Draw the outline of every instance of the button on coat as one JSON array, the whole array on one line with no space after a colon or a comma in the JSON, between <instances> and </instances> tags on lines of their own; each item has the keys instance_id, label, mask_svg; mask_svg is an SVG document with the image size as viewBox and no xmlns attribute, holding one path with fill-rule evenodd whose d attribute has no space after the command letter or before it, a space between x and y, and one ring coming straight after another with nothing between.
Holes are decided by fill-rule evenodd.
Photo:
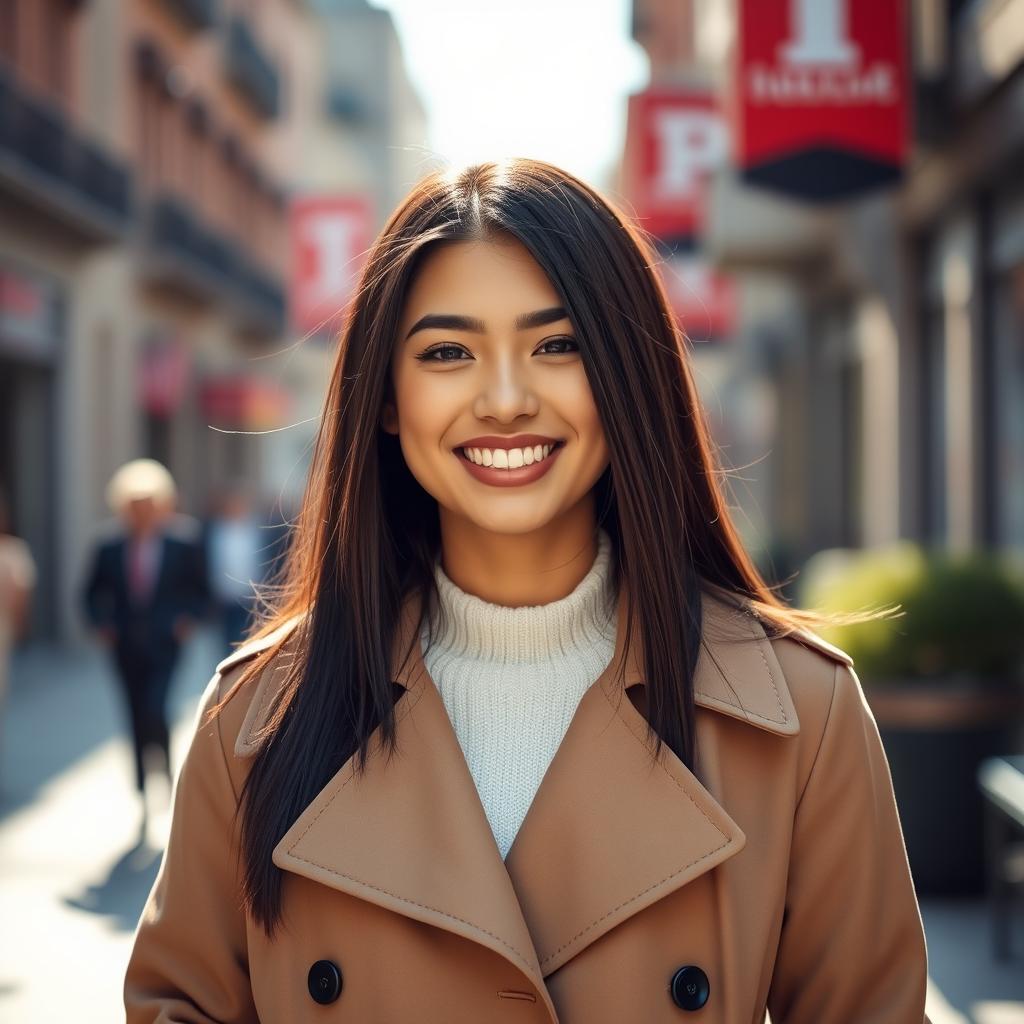
<instances>
[{"instance_id":1,"label":"button on coat","mask_svg":"<svg viewBox=\"0 0 1024 1024\"><path fill-rule=\"evenodd\" d=\"M328 1004L336 1000L342 991L342 975L337 965L329 960L319 960L310 967L307 980L309 993L318 1004Z\"/></svg>"},{"instance_id":2,"label":"button on coat","mask_svg":"<svg viewBox=\"0 0 1024 1024\"><path fill-rule=\"evenodd\" d=\"M702 649L694 681L699 758L692 772L667 747L651 762L640 635L626 645L627 590L619 594L616 652L607 668L584 695L507 857L503 862L443 703L412 640L420 608L407 599L394 643L392 677L404 689L395 706L398 748L390 762L374 740L365 776L346 763L300 814L272 851L281 872L285 927L272 942L241 911L235 807L290 654L294 622L222 660L202 699L197 725L176 786L168 847L139 924L123 985L128 1024L158 1020L230 1024L301 1024L327 1019L312 990L328 963L344 971L343 1019L375 1024L414 1020L423 1024L619 1024L623 1021L668 1024L689 1011L714 1024L760 1023L769 1009L773 1024L923 1024L927 954L888 769L878 732L849 657L808 632L770 640L747 606L712 587L704 591ZM204 714L244 677L220 715L207 724ZM274 654L257 673L246 673L259 653Z\"/></svg>"},{"instance_id":3,"label":"button on coat","mask_svg":"<svg viewBox=\"0 0 1024 1024\"><path fill-rule=\"evenodd\" d=\"M683 1010L693 1011L702 1008L708 999L710 990L707 976L700 968L692 965L688 965L679 968L672 977L670 988L673 1002Z\"/></svg>"}]
</instances>

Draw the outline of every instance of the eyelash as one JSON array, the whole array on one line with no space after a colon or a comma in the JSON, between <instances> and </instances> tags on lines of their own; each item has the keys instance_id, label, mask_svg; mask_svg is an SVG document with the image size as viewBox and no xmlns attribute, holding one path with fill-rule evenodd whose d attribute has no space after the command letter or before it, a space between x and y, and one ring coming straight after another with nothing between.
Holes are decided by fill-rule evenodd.
<instances>
[{"instance_id":1,"label":"eyelash","mask_svg":"<svg viewBox=\"0 0 1024 1024\"><path fill-rule=\"evenodd\" d=\"M453 343L442 343L419 354L415 358L421 361L428 362L453 363L463 360L433 358L434 354L447 349L453 349L461 352L466 350ZM579 351L579 346L575 338L568 336L551 338L542 343L542 348L546 345L556 342L569 342L576 346L576 351ZM571 352L555 352L544 354L557 355L564 355L571 354Z\"/></svg>"}]
</instances>

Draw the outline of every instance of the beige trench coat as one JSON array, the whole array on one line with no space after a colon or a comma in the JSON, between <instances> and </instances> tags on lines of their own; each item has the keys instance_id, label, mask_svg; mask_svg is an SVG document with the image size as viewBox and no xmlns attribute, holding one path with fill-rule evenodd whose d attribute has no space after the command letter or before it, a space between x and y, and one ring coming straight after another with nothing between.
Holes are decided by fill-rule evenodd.
<instances>
[{"instance_id":1,"label":"beige trench coat","mask_svg":"<svg viewBox=\"0 0 1024 1024\"><path fill-rule=\"evenodd\" d=\"M272 860L283 872L284 929L272 942L241 913L231 818L287 649L236 693L219 719L196 730L176 784L169 844L137 929L123 987L129 1021L393 1024L664 1024L691 1019L709 1024L762 1024L767 1008L774 1024L923 1024L927 973L925 942L883 747L849 657L811 634L770 640L749 613L725 600L705 598L703 646L695 681L700 762L695 775L667 747L652 767L645 738L643 670L638 636L632 648L623 686L613 680L624 653L626 590L619 592L617 645L611 664L584 696L504 863L439 694L424 667L418 643L404 668L395 657L393 678L407 689L396 705L399 752L388 766L377 748L365 778L343 766L276 844ZM276 640L268 636L221 661L202 698L200 716L231 687L254 652ZM411 638L418 608L408 600L396 639L396 653Z\"/></svg>"}]
</instances>

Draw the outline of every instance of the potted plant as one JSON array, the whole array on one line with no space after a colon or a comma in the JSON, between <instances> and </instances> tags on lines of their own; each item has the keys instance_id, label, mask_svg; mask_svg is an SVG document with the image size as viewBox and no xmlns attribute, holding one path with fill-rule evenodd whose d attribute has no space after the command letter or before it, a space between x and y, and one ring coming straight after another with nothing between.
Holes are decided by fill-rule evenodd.
<instances>
[{"instance_id":1,"label":"potted plant","mask_svg":"<svg viewBox=\"0 0 1024 1024\"><path fill-rule=\"evenodd\" d=\"M909 541L863 551L828 551L814 557L804 569L799 604L831 612L891 608L896 614L861 623L823 627L821 635L850 653L887 751L911 868L919 894L980 894L984 889L983 802L976 781L977 766L984 757L1024 751L1024 573L1005 557L979 551L963 554L927 550Z\"/></svg>"}]
</instances>

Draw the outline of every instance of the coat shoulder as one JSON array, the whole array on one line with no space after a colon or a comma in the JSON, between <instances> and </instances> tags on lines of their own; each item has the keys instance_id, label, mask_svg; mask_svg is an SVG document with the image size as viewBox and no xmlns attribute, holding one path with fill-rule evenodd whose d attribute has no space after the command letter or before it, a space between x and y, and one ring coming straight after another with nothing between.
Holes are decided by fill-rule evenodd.
<instances>
[{"instance_id":1,"label":"coat shoulder","mask_svg":"<svg viewBox=\"0 0 1024 1024\"><path fill-rule=\"evenodd\" d=\"M256 734L256 726L263 718L291 663L297 629L305 616L299 615L288 620L266 635L245 643L216 665L216 677L220 680L218 700L227 700L221 713L225 748L237 757L244 758L254 753L258 747L261 737ZM251 671L259 655L274 652L257 671Z\"/></svg>"},{"instance_id":2,"label":"coat shoulder","mask_svg":"<svg viewBox=\"0 0 1024 1024\"><path fill-rule=\"evenodd\" d=\"M811 630L803 629L788 634L789 638L802 645L823 655L830 660L852 667L854 663L853 659L847 652L825 640Z\"/></svg>"},{"instance_id":3,"label":"coat shoulder","mask_svg":"<svg viewBox=\"0 0 1024 1024\"><path fill-rule=\"evenodd\" d=\"M849 654L808 630L801 629L771 637L769 641L781 669L801 723L801 730L808 739L812 749L816 749L818 738L822 735L832 703L834 691L841 672L852 669L853 660Z\"/></svg>"},{"instance_id":4,"label":"coat shoulder","mask_svg":"<svg viewBox=\"0 0 1024 1024\"><path fill-rule=\"evenodd\" d=\"M234 666L250 660L261 652L270 648L282 641L291 634L302 620L304 616L297 615L283 623L270 633L244 643L223 659L216 666L216 671L222 675L230 671Z\"/></svg>"}]
</instances>

